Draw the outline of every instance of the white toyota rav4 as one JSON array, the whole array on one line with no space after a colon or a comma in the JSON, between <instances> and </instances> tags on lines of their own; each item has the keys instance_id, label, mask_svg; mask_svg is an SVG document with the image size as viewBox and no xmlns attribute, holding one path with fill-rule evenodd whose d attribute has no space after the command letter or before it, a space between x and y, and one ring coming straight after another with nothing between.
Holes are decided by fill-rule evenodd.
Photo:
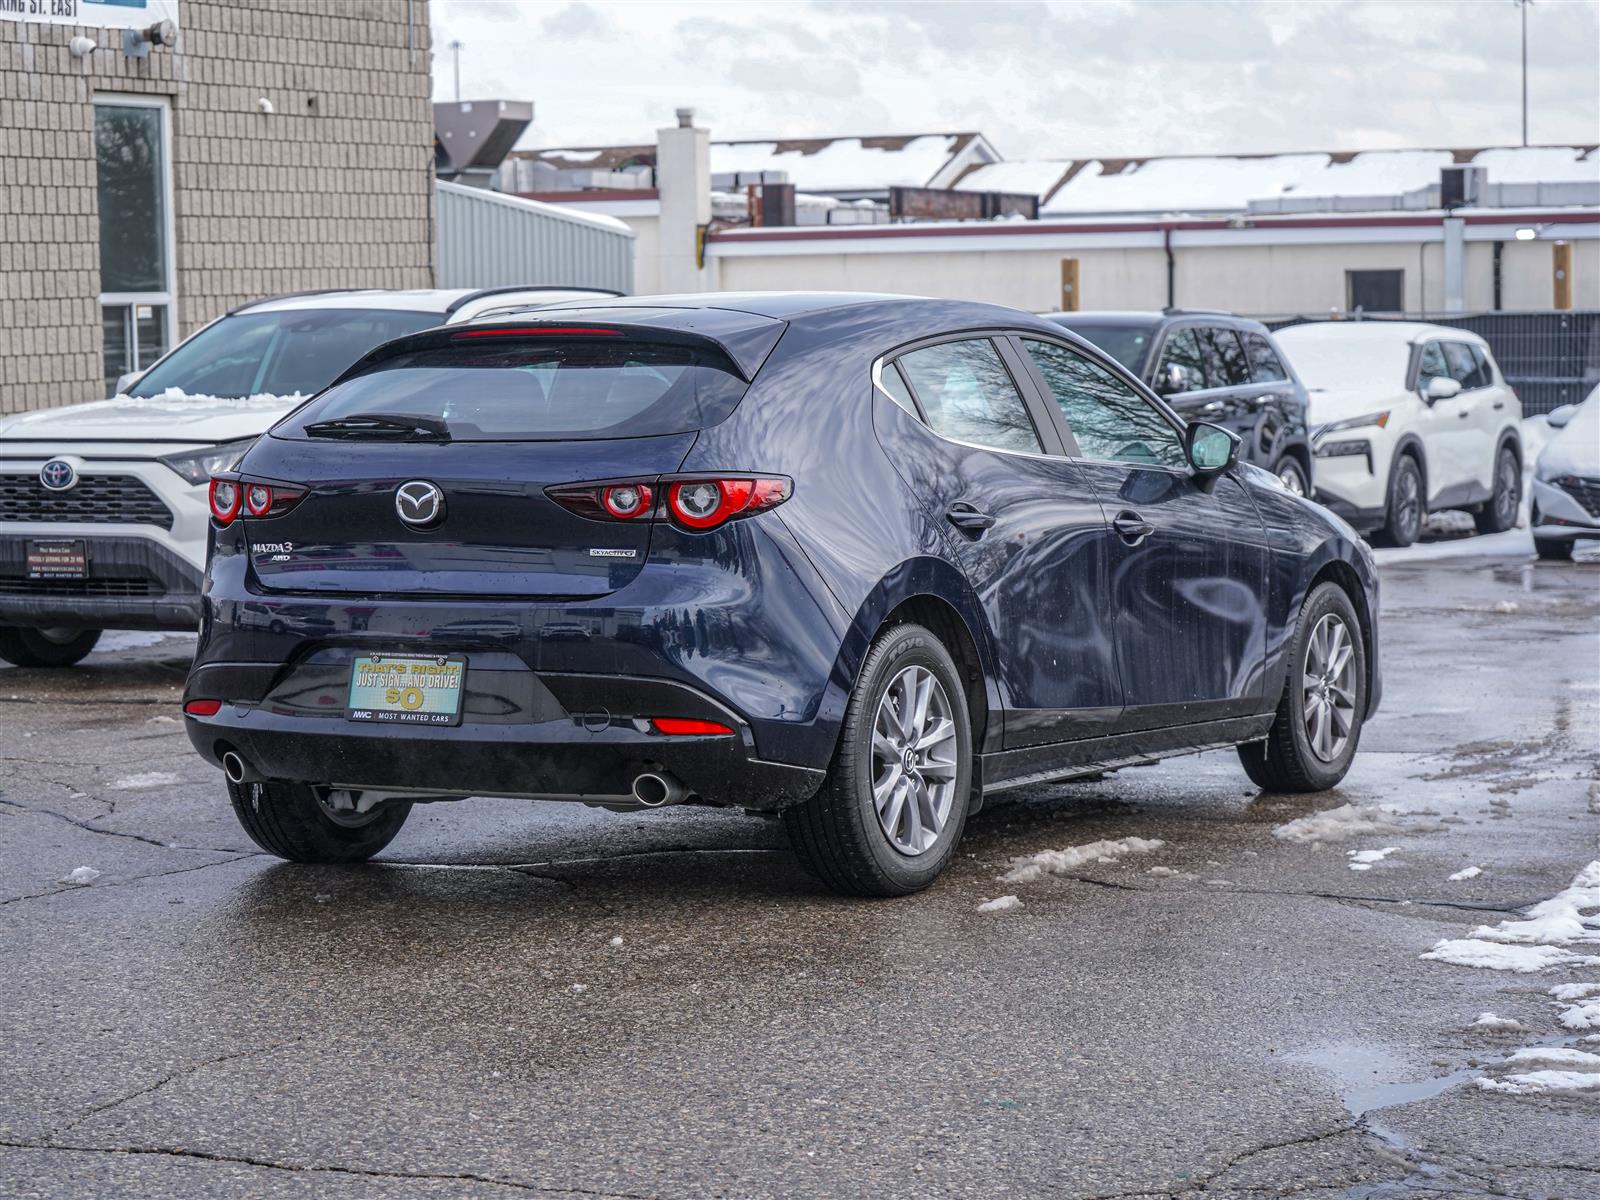
<instances>
[{"instance_id":1,"label":"white toyota rav4","mask_svg":"<svg viewBox=\"0 0 1600 1200\"><path fill-rule=\"evenodd\" d=\"M501 288L488 290L334 291L279 297L242 306L202 328L137 377L125 377L111 399L0 419L0 658L20 666L68 666L91 652L103 629L188 630L197 628L209 513L206 489L212 472L226 469L285 412L326 386L364 353L385 341L436 325L596 294L592 289Z\"/></svg>"},{"instance_id":2,"label":"white toyota rav4","mask_svg":"<svg viewBox=\"0 0 1600 1200\"><path fill-rule=\"evenodd\" d=\"M1479 532L1500 532L1516 525L1521 497L1523 452L1519 432L1521 406L1481 337L1461 329L1430 324L1373 320L1308 323L1277 331L1274 336L1309 391L1309 420L1316 463L1316 498L1361 530L1399 547L1416 541L1427 513L1447 509L1471 511Z\"/></svg>"}]
</instances>

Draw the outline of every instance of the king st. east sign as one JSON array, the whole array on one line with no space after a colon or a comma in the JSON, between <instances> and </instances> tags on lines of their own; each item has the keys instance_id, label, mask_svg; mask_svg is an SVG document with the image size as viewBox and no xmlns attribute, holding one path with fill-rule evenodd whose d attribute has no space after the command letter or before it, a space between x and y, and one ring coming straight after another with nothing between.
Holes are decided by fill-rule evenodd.
<instances>
[{"instance_id":1,"label":"king st. east sign","mask_svg":"<svg viewBox=\"0 0 1600 1200\"><path fill-rule=\"evenodd\" d=\"M82 26L94 28L132 29L141 30L163 21L178 21L178 0L0 0L0 20Z\"/></svg>"}]
</instances>

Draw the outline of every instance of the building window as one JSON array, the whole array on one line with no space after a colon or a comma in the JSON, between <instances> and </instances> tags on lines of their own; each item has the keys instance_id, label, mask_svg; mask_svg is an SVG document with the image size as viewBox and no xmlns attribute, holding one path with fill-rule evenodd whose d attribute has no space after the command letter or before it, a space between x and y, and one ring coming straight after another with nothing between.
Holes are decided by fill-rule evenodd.
<instances>
[{"instance_id":1,"label":"building window","mask_svg":"<svg viewBox=\"0 0 1600 1200\"><path fill-rule=\"evenodd\" d=\"M120 376L148 368L170 346L173 324L171 176L169 114L164 99L100 96L94 101L102 318L104 333L104 369L107 395L111 395Z\"/></svg>"},{"instance_id":2,"label":"building window","mask_svg":"<svg viewBox=\"0 0 1600 1200\"><path fill-rule=\"evenodd\" d=\"M1347 275L1347 310L1352 311L1398 313L1403 311L1404 270L1348 270Z\"/></svg>"}]
</instances>

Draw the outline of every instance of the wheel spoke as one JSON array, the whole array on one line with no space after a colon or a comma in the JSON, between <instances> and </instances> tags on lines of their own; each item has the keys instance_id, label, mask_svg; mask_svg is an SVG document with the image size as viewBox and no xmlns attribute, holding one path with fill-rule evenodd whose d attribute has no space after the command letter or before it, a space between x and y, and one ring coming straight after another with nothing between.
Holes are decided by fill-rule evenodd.
<instances>
[{"instance_id":1,"label":"wheel spoke","mask_svg":"<svg viewBox=\"0 0 1600 1200\"><path fill-rule=\"evenodd\" d=\"M935 803L933 792L928 787L925 781L919 780L915 786L914 792L919 804L919 818L924 829L932 838L936 838L943 826L943 817Z\"/></svg>"},{"instance_id":2,"label":"wheel spoke","mask_svg":"<svg viewBox=\"0 0 1600 1200\"><path fill-rule=\"evenodd\" d=\"M885 830L889 832L891 837L897 836L908 793L907 781L900 777L890 793L888 804L880 808L880 820Z\"/></svg>"},{"instance_id":3,"label":"wheel spoke","mask_svg":"<svg viewBox=\"0 0 1600 1200\"><path fill-rule=\"evenodd\" d=\"M906 826L905 844L915 852L920 852L923 847L923 826L919 803L913 792L913 785L908 780L904 795L908 797L904 803Z\"/></svg>"},{"instance_id":4,"label":"wheel spoke","mask_svg":"<svg viewBox=\"0 0 1600 1200\"><path fill-rule=\"evenodd\" d=\"M933 760L920 765L918 769L920 774L926 779L932 779L936 781L949 781L954 780L957 770L957 764L952 762Z\"/></svg>"},{"instance_id":5,"label":"wheel spoke","mask_svg":"<svg viewBox=\"0 0 1600 1200\"><path fill-rule=\"evenodd\" d=\"M880 780L876 782L873 789L875 806L882 812L887 801L903 778L902 766L897 758L890 766L888 770Z\"/></svg>"},{"instance_id":6,"label":"wheel spoke","mask_svg":"<svg viewBox=\"0 0 1600 1200\"><path fill-rule=\"evenodd\" d=\"M924 724L921 735L912 747L916 752L929 751L955 738L955 727L953 721L945 718L937 718L931 724Z\"/></svg>"},{"instance_id":7,"label":"wheel spoke","mask_svg":"<svg viewBox=\"0 0 1600 1200\"><path fill-rule=\"evenodd\" d=\"M922 672L917 676L912 728L908 732L908 738L915 740L927 728L929 707L936 681L930 673Z\"/></svg>"},{"instance_id":8,"label":"wheel spoke","mask_svg":"<svg viewBox=\"0 0 1600 1200\"><path fill-rule=\"evenodd\" d=\"M897 762L900 758L900 749L893 741L880 730L875 729L873 733L872 751L874 755L884 760Z\"/></svg>"}]
</instances>

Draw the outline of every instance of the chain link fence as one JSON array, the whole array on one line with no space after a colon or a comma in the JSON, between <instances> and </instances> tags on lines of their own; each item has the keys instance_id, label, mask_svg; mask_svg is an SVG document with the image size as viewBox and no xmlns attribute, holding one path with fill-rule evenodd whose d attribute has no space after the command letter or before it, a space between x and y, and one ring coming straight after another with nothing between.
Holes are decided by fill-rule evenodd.
<instances>
[{"instance_id":1,"label":"chain link fence","mask_svg":"<svg viewBox=\"0 0 1600 1200\"><path fill-rule=\"evenodd\" d=\"M1486 340L1508 383L1518 392L1525 415L1544 414L1564 404L1581 402L1600 381L1600 310L1386 315L1381 317L1343 314L1339 316L1293 315L1258 318L1274 330L1320 320L1393 320L1420 321L1469 330Z\"/></svg>"}]
</instances>

